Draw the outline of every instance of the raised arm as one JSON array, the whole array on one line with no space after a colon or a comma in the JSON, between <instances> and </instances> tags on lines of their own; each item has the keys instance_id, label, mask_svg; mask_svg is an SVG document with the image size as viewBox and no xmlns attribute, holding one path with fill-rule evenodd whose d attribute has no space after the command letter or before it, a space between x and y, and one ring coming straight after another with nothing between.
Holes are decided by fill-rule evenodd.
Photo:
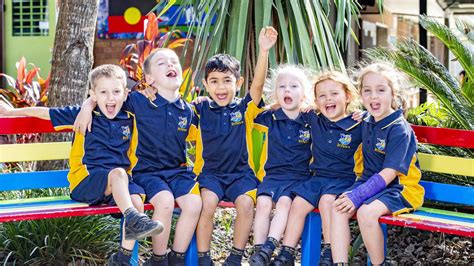
<instances>
[{"instance_id":1,"label":"raised arm","mask_svg":"<svg viewBox=\"0 0 474 266\"><path fill-rule=\"evenodd\" d=\"M49 112L49 108L43 107L33 107L19 108L15 108L6 103L2 101L0 101L0 116L23 116L36 117L38 118L47 120L51 120Z\"/></svg>"},{"instance_id":2,"label":"raised arm","mask_svg":"<svg viewBox=\"0 0 474 266\"><path fill-rule=\"evenodd\" d=\"M268 58L269 50L275 45L277 38L278 34L276 30L272 27L264 27L261 31L259 35L259 53L256 66L254 78L251 85L250 91L250 95L252 99L257 105L260 103L267 73L268 65Z\"/></svg>"}]
</instances>

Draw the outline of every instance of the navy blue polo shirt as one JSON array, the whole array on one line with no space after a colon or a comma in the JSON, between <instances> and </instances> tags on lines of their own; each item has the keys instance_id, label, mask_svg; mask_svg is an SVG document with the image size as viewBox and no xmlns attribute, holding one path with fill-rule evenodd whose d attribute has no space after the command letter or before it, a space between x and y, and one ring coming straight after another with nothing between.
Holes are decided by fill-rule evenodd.
<instances>
[{"instance_id":1,"label":"navy blue polo shirt","mask_svg":"<svg viewBox=\"0 0 474 266\"><path fill-rule=\"evenodd\" d=\"M194 169L194 174L207 173L220 173L233 174L250 172L253 167L253 161L249 157L249 153L252 149L251 133L253 128L253 120L262 110L263 101L257 106L248 93L245 98L235 98L231 103L226 106L222 107L213 101L204 101L194 106L197 118L194 122L197 129L196 134L196 158Z\"/></svg>"},{"instance_id":2,"label":"navy blue polo shirt","mask_svg":"<svg viewBox=\"0 0 474 266\"><path fill-rule=\"evenodd\" d=\"M70 170L68 176L71 191L85 178L89 175L88 169L92 169L96 167L107 169L122 168L127 169L129 174L137 160L135 154L137 143L137 133L134 116L130 112L121 111L112 119L108 119L97 107L92 114L92 131L87 133L85 137L81 134L75 134L73 141L69 160L70 166ZM77 105L72 107L56 108L51 108L49 112L55 130L59 130L72 127L80 109Z\"/></svg>"},{"instance_id":3,"label":"navy blue polo shirt","mask_svg":"<svg viewBox=\"0 0 474 266\"><path fill-rule=\"evenodd\" d=\"M362 174L362 150L361 146L362 138L362 130L361 123L352 119L350 115L343 118L335 122L331 121L321 114L316 114L314 111L307 114L311 129L313 160L310 165L310 170L315 176L329 178L351 178L355 180L356 176Z\"/></svg>"},{"instance_id":4,"label":"navy blue polo shirt","mask_svg":"<svg viewBox=\"0 0 474 266\"><path fill-rule=\"evenodd\" d=\"M372 116L365 117L363 125L363 153L364 163L363 180L370 178L373 174L378 173L384 169L389 168L395 170L399 173L389 186L403 186L401 193L408 202L414 207L421 205L423 198L423 189L419 183L421 176L421 172L416 152L416 138L414 133L408 122L404 119L402 110L398 110L376 123Z\"/></svg>"},{"instance_id":5,"label":"navy blue polo shirt","mask_svg":"<svg viewBox=\"0 0 474 266\"><path fill-rule=\"evenodd\" d=\"M256 176L262 181L265 175L284 175L286 180L290 180L293 177L299 179L303 176L309 176L309 163L311 159L311 139L310 126L301 113L296 119L290 119L281 108L275 111L269 110L264 112L257 116L255 120L254 128L264 134L264 144L260 160L262 166Z\"/></svg>"},{"instance_id":6,"label":"navy blue polo shirt","mask_svg":"<svg viewBox=\"0 0 474 266\"><path fill-rule=\"evenodd\" d=\"M186 139L191 123L193 116L193 112L190 105L185 102L180 98L173 102L169 102L157 93L156 98L153 102L138 92L132 92L125 103L123 108L135 114L136 118L138 133L138 142L137 153L138 161L133 171L134 173L174 169L186 166Z\"/></svg>"}]
</instances>

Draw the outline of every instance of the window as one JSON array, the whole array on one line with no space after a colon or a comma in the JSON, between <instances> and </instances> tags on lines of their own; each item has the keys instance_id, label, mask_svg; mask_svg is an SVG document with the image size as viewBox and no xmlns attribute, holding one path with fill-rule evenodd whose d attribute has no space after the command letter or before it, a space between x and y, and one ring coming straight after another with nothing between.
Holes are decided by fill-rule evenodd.
<instances>
[{"instance_id":1,"label":"window","mask_svg":"<svg viewBox=\"0 0 474 266\"><path fill-rule=\"evenodd\" d=\"M49 36L49 21L48 0L13 0L12 13L13 36Z\"/></svg>"}]
</instances>

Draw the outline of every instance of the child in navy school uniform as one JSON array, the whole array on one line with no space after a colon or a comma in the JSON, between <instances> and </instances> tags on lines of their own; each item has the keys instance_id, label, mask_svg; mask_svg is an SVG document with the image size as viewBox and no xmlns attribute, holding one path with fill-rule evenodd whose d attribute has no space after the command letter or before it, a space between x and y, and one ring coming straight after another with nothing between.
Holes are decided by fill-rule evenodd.
<instances>
[{"instance_id":1,"label":"child in navy school uniform","mask_svg":"<svg viewBox=\"0 0 474 266\"><path fill-rule=\"evenodd\" d=\"M416 139L413 131L403 116L404 101L400 94L400 74L390 65L383 63L375 63L364 68L358 78L358 87L365 107L370 115L365 118L363 124L363 174L352 187L348 189L335 201L331 217L331 237L333 260L340 265L348 265L348 252L350 239L349 222L350 217L356 212L359 226L363 239L373 265L385 265L383 234L377 219L381 216L387 214L395 215L420 208L423 202L424 190L419 183L421 176L416 150Z\"/></svg>"},{"instance_id":2,"label":"child in navy school uniform","mask_svg":"<svg viewBox=\"0 0 474 266\"><path fill-rule=\"evenodd\" d=\"M186 167L186 139L191 129L191 122L193 118L193 112L191 106L180 97L179 88L182 82L182 69L177 55L173 50L165 48L157 48L145 59L143 68L145 80L153 94L154 98L150 99L138 92L131 92L123 107L136 116L138 136L137 155L138 160L133 170L134 181L144 189L148 200L154 207L152 219L163 223L165 228L162 234L152 237L152 256L146 261L144 265L184 265L184 257L192 238L198 221L201 208L201 200L199 194L199 186L195 179L195 175ZM175 236L170 252L168 252L168 244L175 201L179 205L181 212L176 225ZM89 112L90 108L86 102L83 108Z\"/></svg>"},{"instance_id":3,"label":"child in navy school uniform","mask_svg":"<svg viewBox=\"0 0 474 266\"><path fill-rule=\"evenodd\" d=\"M130 176L132 168L136 165L136 157L137 133L134 115L122 110L122 105L127 97L125 72L117 65L101 65L89 73L90 91L91 97L98 107L93 111L92 124L92 131L85 135L78 133L74 134L69 161L70 167L68 175L72 199L92 205L102 204L117 205L125 218L125 238L122 242L119 251L111 256L108 263L112 265L119 264L129 265L133 247L136 242L131 239L137 239L156 234L164 230L161 223L153 221L144 214L139 214L144 208L141 196L146 192L134 182ZM25 115L50 120L57 131L66 128L72 128L73 123L80 110L80 106L73 106L61 108L31 107L27 108L11 109L4 103L0 102L0 114L11 116Z\"/></svg>"},{"instance_id":4,"label":"child in navy school uniform","mask_svg":"<svg viewBox=\"0 0 474 266\"><path fill-rule=\"evenodd\" d=\"M331 208L336 196L344 191L354 183L357 174L361 172L361 144L362 138L360 122L353 119L350 112L355 111L358 105L358 95L349 78L342 73L333 71L323 73L317 76L314 86L315 103L319 114L313 111L307 114L311 129L312 145L311 149L313 158L309 167L311 172L311 178L307 181L296 187L292 191L296 196L292 204L280 254L273 261L274 265L294 265L295 248L301 236L304 226L306 216L315 208L319 208L321 216L324 241L324 246L321 252L320 263L324 265L332 265L330 244Z\"/></svg>"},{"instance_id":5,"label":"child in navy school uniform","mask_svg":"<svg viewBox=\"0 0 474 266\"><path fill-rule=\"evenodd\" d=\"M279 107L262 112L255 120L254 128L263 134L264 143L260 159L261 163L257 176L262 182L258 187L256 213L253 232L254 236L255 253L251 256L249 261L250 265L268 265L274 250L278 245L285 228L293 197L291 190L309 178L309 164L311 157L311 142L310 127L307 121L306 114L299 112L305 102L311 102L313 98L311 92L311 83L306 71L303 67L292 65L282 65L272 72L272 77L267 84L270 93L269 102L273 102ZM275 204L275 212L270 224L270 215Z\"/></svg>"},{"instance_id":6,"label":"child in navy school uniform","mask_svg":"<svg viewBox=\"0 0 474 266\"><path fill-rule=\"evenodd\" d=\"M255 76L248 93L243 99L234 96L243 84L243 79L240 75L240 62L235 58L226 54L219 54L212 57L206 63L203 83L212 100L205 101L195 104L195 113L197 118L194 122L197 129L196 146L196 161L194 167L194 171L199 181L203 206L196 233L199 265L212 265L210 250L215 211L220 200L234 201L237 213L234 228L233 246L223 265L240 265L244 251L252 226L256 189L259 183L253 168L251 135L254 119L262 110L262 92L267 70L268 53L271 48L276 43L277 31L271 27L264 27L259 34L259 45L260 49L255 72Z\"/></svg>"}]
</instances>

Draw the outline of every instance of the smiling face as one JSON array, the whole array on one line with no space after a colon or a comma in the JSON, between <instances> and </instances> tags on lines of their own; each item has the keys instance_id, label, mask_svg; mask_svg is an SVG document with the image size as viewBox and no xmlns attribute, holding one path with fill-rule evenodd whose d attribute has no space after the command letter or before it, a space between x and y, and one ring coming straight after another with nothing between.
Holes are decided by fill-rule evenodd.
<instances>
[{"instance_id":1,"label":"smiling face","mask_svg":"<svg viewBox=\"0 0 474 266\"><path fill-rule=\"evenodd\" d=\"M145 78L147 83L157 89L162 89L169 90L173 91L179 89L183 81L182 76L182 69L178 57L174 51L167 49L162 49L150 54L145 63Z\"/></svg>"},{"instance_id":2,"label":"smiling face","mask_svg":"<svg viewBox=\"0 0 474 266\"><path fill-rule=\"evenodd\" d=\"M276 80L276 98L277 102L283 110L290 111L299 111L300 108L305 98L304 90L303 85L300 81L300 77L289 73L281 73Z\"/></svg>"},{"instance_id":3,"label":"smiling face","mask_svg":"<svg viewBox=\"0 0 474 266\"><path fill-rule=\"evenodd\" d=\"M350 101L350 99L347 94L342 83L330 79L326 79L318 83L315 88L315 98L316 104L321 113L327 118L332 121L337 121L341 119L347 115L347 106Z\"/></svg>"},{"instance_id":4,"label":"smiling face","mask_svg":"<svg viewBox=\"0 0 474 266\"><path fill-rule=\"evenodd\" d=\"M203 80L204 85L211 98L220 106L225 106L232 102L237 90L239 90L243 82L243 78L237 79L235 75L230 71L223 72L217 71L213 71L207 74L207 80Z\"/></svg>"},{"instance_id":5,"label":"smiling face","mask_svg":"<svg viewBox=\"0 0 474 266\"><path fill-rule=\"evenodd\" d=\"M97 102L97 104L102 113L109 119L113 119L118 113L121 109L127 95L124 85L121 80L111 77L100 77L93 82L94 88L90 90L90 94L92 99Z\"/></svg>"},{"instance_id":6,"label":"smiling face","mask_svg":"<svg viewBox=\"0 0 474 266\"><path fill-rule=\"evenodd\" d=\"M379 121L393 113L392 103L394 98L392 91L387 79L382 75L372 72L368 72L370 73L365 74L362 79L361 94L364 106L374 118L376 122Z\"/></svg>"}]
</instances>

